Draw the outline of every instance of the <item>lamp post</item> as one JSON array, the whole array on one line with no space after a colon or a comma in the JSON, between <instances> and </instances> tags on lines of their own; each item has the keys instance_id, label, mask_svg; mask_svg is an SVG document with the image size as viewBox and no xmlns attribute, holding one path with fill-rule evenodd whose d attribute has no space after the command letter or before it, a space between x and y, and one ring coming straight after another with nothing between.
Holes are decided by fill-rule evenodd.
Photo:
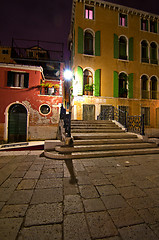
<instances>
[{"instance_id":1,"label":"lamp post","mask_svg":"<svg viewBox=\"0 0 159 240\"><path fill-rule=\"evenodd\" d=\"M71 70L67 69L64 71L64 79L69 82L69 89L68 94L69 92L68 96L69 94L69 108L71 104L71 100L70 87L70 81L72 80L73 74Z\"/></svg>"}]
</instances>

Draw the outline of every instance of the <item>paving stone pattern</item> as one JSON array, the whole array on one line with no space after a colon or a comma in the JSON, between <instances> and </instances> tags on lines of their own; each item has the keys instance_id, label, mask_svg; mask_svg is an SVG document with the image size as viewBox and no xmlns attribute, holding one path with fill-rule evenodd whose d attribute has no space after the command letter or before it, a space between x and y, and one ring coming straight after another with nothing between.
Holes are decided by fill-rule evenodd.
<instances>
[{"instance_id":1,"label":"paving stone pattern","mask_svg":"<svg viewBox=\"0 0 159 240\"><path fill-rule=\"evenodd\" d=\"M62 161L48 159L43 156L41 151L27 151L23 152L0 152L0 240L87 240L159 240L159 155L132 156L84 159Z\"/></svg>"}]
</instances>

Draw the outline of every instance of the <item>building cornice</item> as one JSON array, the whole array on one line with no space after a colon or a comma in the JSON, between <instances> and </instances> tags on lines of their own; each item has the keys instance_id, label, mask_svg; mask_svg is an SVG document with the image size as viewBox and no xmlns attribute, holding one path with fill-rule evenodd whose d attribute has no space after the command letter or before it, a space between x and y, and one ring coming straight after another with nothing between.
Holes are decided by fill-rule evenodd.
<instances>
[{"instance_id":1,"label":"building cornice","mask_svg":"<svg viewBox=\"0 0 159 240\"><path fill-rule=\"evenodd\" d=\"M41 67L36 66L22 65L18 64L14 64L0 63L0 67L8 68L22 70L29 70L36 71L40 71L43 77L44 80L45 78L43 72L43 68Z\"/></svg>"},{"instance_id":2,"label":"building cornice","mask_svg":"<svg viewBox=\"0 0 159 240\"><path fill-rule=\"evenodd\" d=\"M75 8L76 2L81 2L86 4L90 4L92 5L101 7L116 11L121 12L128 14L137 15L141 17L153 19L159 19L159 15L158 15L144 11L133 8L132 8L125 6L108 2L107 1L99 0L73 0L72 11L72 23L74 20Z\"/></svg>"}]
</instances>

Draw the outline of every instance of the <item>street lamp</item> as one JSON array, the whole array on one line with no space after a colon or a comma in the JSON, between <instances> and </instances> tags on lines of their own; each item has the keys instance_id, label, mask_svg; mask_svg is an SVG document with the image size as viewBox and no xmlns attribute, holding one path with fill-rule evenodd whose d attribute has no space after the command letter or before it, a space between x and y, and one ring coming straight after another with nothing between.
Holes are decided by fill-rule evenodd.
<instances>
[{"instance_id":1,"label":"street lamp","mask_svg":"<svg viewBox=\"0 0 159 240\"><path fill-rule=\"evenodd\" d=\"M71 70L67 69L64 71L64 79L69 82L68 86L69 84L68 88L69 86L69 92L68 90L69 96L69 109L71 107L70 104L71 106L71 101L70 97L71 99L70 86L70 81L72 80L73 76L73 74Z\"/></svg>"}]
</instances>

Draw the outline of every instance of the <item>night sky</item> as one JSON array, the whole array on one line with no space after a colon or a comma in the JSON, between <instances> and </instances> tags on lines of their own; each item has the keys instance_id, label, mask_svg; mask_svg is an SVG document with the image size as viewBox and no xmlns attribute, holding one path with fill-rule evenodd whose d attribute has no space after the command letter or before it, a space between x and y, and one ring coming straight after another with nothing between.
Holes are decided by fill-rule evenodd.
<instances>
[{"instance_id":1,"label":"night sky","mask_svg":"<svg viewBox=\"0 0 159 240\"><path fill-rule=\"evenodd\" d=\"M72 0L44 0L46 1L32 0L23 1L21 0L2 0L1 3L0 26L0 37L1 45L6 46L11 46L11 42L12 38L28 39L58 42L64 42L65 50L64 60L68 61L67 41L69 30L71 16ZM154 13L159 15L159 0L110 0L109 2L115 3L134 8Z\"/></svg>"}]
</instances>

